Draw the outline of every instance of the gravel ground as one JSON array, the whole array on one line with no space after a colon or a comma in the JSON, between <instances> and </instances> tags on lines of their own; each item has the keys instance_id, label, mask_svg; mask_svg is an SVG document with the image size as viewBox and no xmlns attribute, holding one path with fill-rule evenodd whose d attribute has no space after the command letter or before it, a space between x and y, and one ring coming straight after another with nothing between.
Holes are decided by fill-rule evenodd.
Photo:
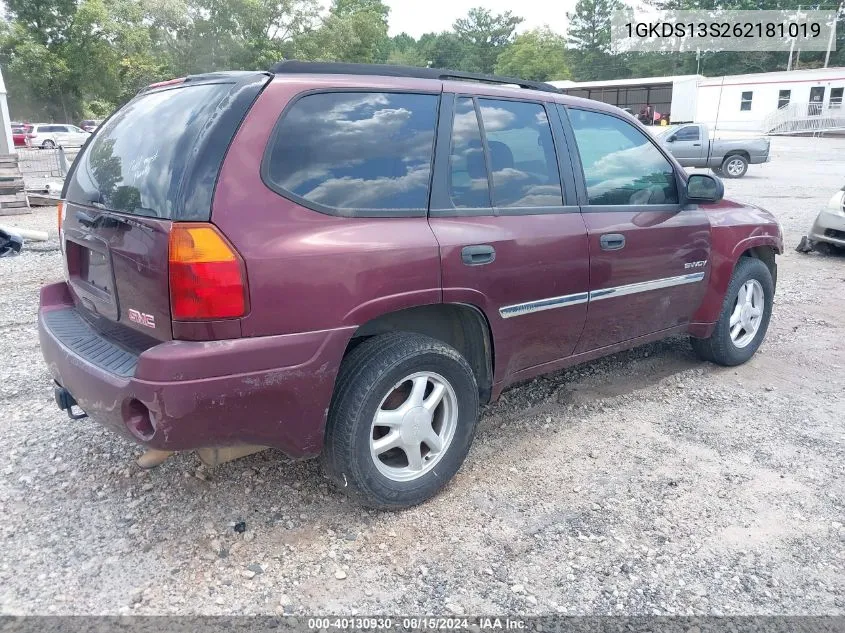
<instances>
[{"instance_id":1,"label":"gravel ground","mask_svg":"<svg viewBox=\"0 0 845 633\"><path fill-rule=\"evenodd\" d=\"M484 411L476 442L462 471L441 495L422 506L399 514L362 511L326 484L316 461L293 463L269 451L206 471L194 454L178 455L153 472L142 472L133 464L140 448L86 421L72 422L56 410L37 342L35 316L39 286L62 276L56 241L34 246L18 257L0 260L0 329L4 351L0 371L0 517L0 614L182 614L333 613L802 614L845 614L845 416L843 320L845 313L845 258L792 251L818 210L845 181L845 139L776 139L771 164L751 167L747 178L726 182L727 196L768 207L784 225L788 250L779 260L780 283L768 338L757 355L746 365L728 370L697 361L684 338L667 340L516 386ZM0 221L55 232L53 208Z\"/></svg>"}]
</instances>

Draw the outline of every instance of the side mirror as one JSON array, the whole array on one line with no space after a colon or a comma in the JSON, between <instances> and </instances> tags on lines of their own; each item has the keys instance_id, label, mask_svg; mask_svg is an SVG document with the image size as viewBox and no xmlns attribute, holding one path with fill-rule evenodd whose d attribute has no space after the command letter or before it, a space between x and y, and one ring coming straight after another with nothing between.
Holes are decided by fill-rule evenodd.
<instances>
[{"instance_id":1,"label":"side mirror","mask_svg":"<svg viewBox=\"0 0 845 633\"><path fill-rule=\"evenodd\" d=\"M670 143L675 141L676 140L676 136L673 134L674 135L670 135L665 141Z\"/></svg>"},{"instance_id":2,"label":"side mirror","mask_svg":"<svg viewBox=\"0 0 845 633\"><path fill-rule=\"evenodd\" d=\"M697 173L689 175L686 186L686 197L689 202L718 202L723 198L724 192L724 186L721 180L713 176L706 174Z\"/></svg>"}]
</instances>

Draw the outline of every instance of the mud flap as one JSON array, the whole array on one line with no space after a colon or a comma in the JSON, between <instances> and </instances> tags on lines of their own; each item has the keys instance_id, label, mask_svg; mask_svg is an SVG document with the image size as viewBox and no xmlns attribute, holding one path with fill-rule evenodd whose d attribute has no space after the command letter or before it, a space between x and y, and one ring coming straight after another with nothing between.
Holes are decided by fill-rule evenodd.
<instances>
[{"instance_id":1,"label":"mud flap","mask_svg":"<svg viewBox=\"0 0 845 633\"><path fill-rule=\"evenodd\" d=\"M801 238L801 240L795 250L800 253L809 253L815 250L817 244L812 240L810 240L806 235Z\"/></svg>"}]
</instances>

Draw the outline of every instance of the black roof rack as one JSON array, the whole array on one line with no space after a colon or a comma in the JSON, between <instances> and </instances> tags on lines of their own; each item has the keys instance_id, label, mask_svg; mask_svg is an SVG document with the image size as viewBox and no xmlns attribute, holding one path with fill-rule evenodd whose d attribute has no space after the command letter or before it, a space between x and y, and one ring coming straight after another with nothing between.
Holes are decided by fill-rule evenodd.
<instances>
[{"instance_id":1,"label":"black roof rack","mask_svg":"<svg viewBox=\"0 0 845 633\"><path fill-rule=\"evenodd\" d=\"M492 84L512 84L524 88L542 91L560 93L559 89L547 83L507 77L433 68L379 64L348 63L332 62L312 62L296 60L282 60L271 67L270 72L278 74L345 74L368 75L446 80L461 80Z\"/></svg>"}]
</instances>

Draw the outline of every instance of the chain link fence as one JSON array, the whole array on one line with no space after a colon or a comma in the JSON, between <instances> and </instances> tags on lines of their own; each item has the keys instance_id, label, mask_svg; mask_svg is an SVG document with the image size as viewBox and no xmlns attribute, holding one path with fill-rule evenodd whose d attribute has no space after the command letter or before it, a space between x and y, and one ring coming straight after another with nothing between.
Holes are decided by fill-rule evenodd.
<instances>
[{"instance_id":1,"label":"chain link fence","mask_svg":"<svg viewBox=\"0 0 845 633\"><path fill-rule=\"evenodd\" d=\"M26 191L58 194L61 190L68 169L79 149L68 150L61 148L50 149L30 148L17 148L19 168L23 176Z\"/></svg>"}]
</instances>

